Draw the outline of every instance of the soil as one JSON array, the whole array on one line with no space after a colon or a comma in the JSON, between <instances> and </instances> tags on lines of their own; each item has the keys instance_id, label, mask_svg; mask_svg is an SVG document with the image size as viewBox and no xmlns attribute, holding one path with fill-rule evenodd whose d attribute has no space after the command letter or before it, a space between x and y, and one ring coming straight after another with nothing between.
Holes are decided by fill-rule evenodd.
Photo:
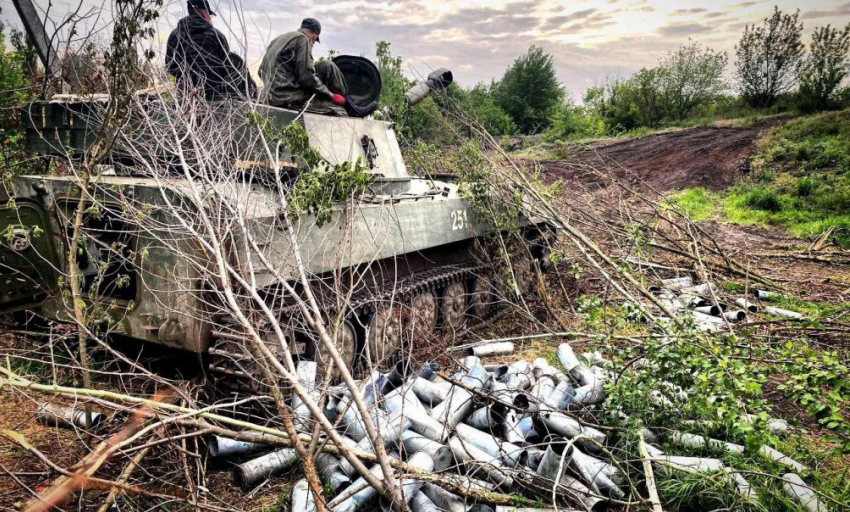
<instances>
[{"instance_id":1,"label":"soil","mask_svg":"<svg viewBox=\"0 0 850 512\"><path fill-rule=\"evenodd\" d=\"M604 188L614 178L639 189L650 188L660 192L668 192L691 187L702 187L712 190L724 189L746 174L749 168L748 161L755 151L754 142L764 130L777 124L778 120L767 120L745 127L703 127L659 133L628 140L579 147L573 156L560 160L543 160L538 162L549 177L580 185L589 190Z\"/></svg>"},{"instance_id":2,"label":"soil","mask_svg":"<svg viewBox=\"0 0 850 512\"><path fill-rule=\"evenodd\" d=\"M747 226L717 221L700 222L704 231L717 241L729 257L748 264L753 271L791 289L800 298L807 301L834 304L842 304L850 300L850 268L847 264L850 259L834 248L828 248L824 251L808 253L809 241L797 238L778 227L751 225Z\"/></svg>"}]
</instances>

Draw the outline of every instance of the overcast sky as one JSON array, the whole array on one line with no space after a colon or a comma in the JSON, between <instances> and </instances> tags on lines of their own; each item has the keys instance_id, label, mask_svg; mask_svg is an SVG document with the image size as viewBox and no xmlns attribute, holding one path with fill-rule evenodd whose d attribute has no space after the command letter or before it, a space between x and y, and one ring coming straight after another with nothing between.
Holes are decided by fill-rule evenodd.
<instances>
[{"instance_id":1,"label":"overcast sky","mask_svg":"<svg viewBox=\"0 0 850 512\"><path fill-rule=\"evenodd\" d=\"M829 24L834 26L850 24L850 0L769 1L597 0L428 1L334 0L210 0L219 15L213 18L215 26L226 33L232 45L244 48L251 66L255 69L267 42L276 35L298 27L303 16L317 17L323 25L322 42L314 51L316 58L331 49L344 53L373 56L376 41L391 41L393 53L403 57L412 75L422 75L436 67L449 67L463 86L500 77L508 65L534 43L553 54L560 81L577 97L589 86L612 74L627 75L643 67L656 65L658 59L690 38L710 47L729 52L732 62L735 46L745 25L763 20L775 5L788 12L801 8L807 42L812 28ZM166 0L166 9L159 23L159 43L163 47L169 31L185 13L185 2ZM112 0L51 0L51 18L57 20L80 1L89 9L110 8ZM2 18L17 25L17 17L10 0L0 0ZM83 31L102 26L103 22L89 21ZM34 0L39 8L46 9L49 0Z\"/></svg>"}]
</instances>

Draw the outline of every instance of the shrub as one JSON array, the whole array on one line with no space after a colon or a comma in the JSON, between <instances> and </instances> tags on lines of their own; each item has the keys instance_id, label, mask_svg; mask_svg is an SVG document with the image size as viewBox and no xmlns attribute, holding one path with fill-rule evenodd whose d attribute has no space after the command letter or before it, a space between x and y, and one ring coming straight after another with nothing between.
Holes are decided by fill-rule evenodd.
<instances>
[{"instance_id":1,"label":"shrub","mask_svg":"<svg viewBox=\"0 0 850 512\"><path fill-rule=\"evenodd\" d=\"M820 188L819 193L813 198L816 206L823 210L839 213L845 213L850 211L850 184L843 182L837 182Z\"/></svg>"},{"instance_id":2,"label":"shrub","mask_svg":"<svg viewBox=\"0 0 850 512\"><path fill-rule=\"evenodd\" d=\"M779 197L775 191L765 188L755 188L749 191L748 191L745 197L745 203L750 207L754 209L776 213L782 211L783 207Z\"/></svg>"},{"instance_id":3,"label":"shrub","mask_svg":"<svg viewBox=\"0 0 850 512\"><path fill-rule=\"evenodd\" d=\"M553 142L574 139L598 137L605 134L605 124L603 119L595 115L584 107L574 105L568 101L558 108L552 118L552 123L550 127L543 135L544 141Z\"/></svg>"},{"instance_id":4,"label":"shrub","mask_svg":"<svg viewBox=\"0 0 850 512\"><path fill-rule=\"evenodd\" d=\"M808 177L803 177L805 178L800 178L797 182L797 188L796 192L799 197L807 197L811 195L813 188L814 184L812 179Z\"/></svg>"}]
</instances>

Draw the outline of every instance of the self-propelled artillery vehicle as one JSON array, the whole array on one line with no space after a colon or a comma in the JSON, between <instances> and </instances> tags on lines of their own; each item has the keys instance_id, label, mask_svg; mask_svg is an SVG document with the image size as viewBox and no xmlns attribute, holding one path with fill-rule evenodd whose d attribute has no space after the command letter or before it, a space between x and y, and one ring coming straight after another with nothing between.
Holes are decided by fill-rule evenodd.
<instances>
[{"instance_id":1,"label":"self-propelled artillery vehicle","mask_svg":"<svg viewBox=\"0 0 850 512\"><path fill-rule=\"evenodd\" d=\"M335 117L263 106L228 106L228 119L236 139L244 138L249 116L233 116L233 112L250 112L278 127L300 122L312 145L329 165L361 162L369 176L368 191L356 200L333 206L329 222L317 222L316 215L301 214L294 223L296 248L289 233L280 228L280 189L259 179L241 179L231 172L232 183L221 184L212 179L189 180L182 174L150 176L149 162L174 165L169 159L140 158L133 141L156 153L156 140L139 141L131 136L113 148L103 172L89 182L86 196L96 207L76 216L81 195L79 177L56 175L17 176L7 184L0 206L0 309L5 313L33 311L51 320L71 321L70 308L59 283L69 275L69 251L78 251L75 259L83 296L103 303L111 334L207 355L208 367L214 377L228 387L255 389L252 365L239 329L210 302L216 284L196 262L203 261L203 248L188 236L177 237L170 227L182 225L175 208L200 184L219 190L208 207L223 211L221 201L230 193L246 224L221 241L245 279L274 298L281 279L299 282L297 258L318 289L341 289L345 302L329 299L323 305L329 317L342 318L335 336L343 357L354 367L365 351L372 361L388 360L402 345L405 336L441 330L457 330L492 317L497 303L494 270L473 257L477 241L492 228L461 195L458 184L448 179L421 178L409 175L391 122L371 118L380 90L380 76L375 65L361 57L340 56L335 59L352 89L350 117ZM59 156L69 166L92 150L106 98L58 96L51 100L34 102L24 109L28 149L44 157ZM536 259L543 258L543 247L536 243L549 228L542 223L520 216L519 227L533 249L512 255L515 279L520 290L530 287ZM290 348L297 357L316 357L315 343L298 318L300 311L287 302L268 299L289 329ZM409 107L452 82L451 72L439 69L407 94ZM156 219L142 230L125 214L128 203L138 211L151 211ZM244 232L253 233L259 256L245 254ZM308 171L298 159L288 159L294 176ZM272 270L251 262L258 258L278 265ZM70 247L77 220L79 224L76 247ZM124 129L132 133L135 123L131 120ZM236 167L246 164L244 159L231 162Z\"/></svg>"}]
</instances>

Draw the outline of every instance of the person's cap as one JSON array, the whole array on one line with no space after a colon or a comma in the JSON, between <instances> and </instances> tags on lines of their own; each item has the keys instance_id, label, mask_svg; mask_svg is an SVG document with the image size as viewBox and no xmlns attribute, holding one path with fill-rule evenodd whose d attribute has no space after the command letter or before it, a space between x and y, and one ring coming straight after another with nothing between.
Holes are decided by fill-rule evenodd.
<instances>
[{"instance_id":1,"label":"person's cap","mask_svg":"<svg viewBox=\"0 0 850 512\"><path fill-rule=\"evenodd\" d=\"M187 0L187 4L188 8L192 9L205 10L211 15L215 15L216 14L211 8L207 0Z\"/></svg>"},{"instance_id":2,"label":"person's cap","mask_svg":"<svg viewBox=\"0 0 850 512\"><path fill-rule=\"evenodd\" d=\"M319 36L321 32L321 25L319 21L314 18L305 18L301 24L301 28L305 28L310 30L317 35L317 42L320 42Z\"/></svg>"}]
</instances>

